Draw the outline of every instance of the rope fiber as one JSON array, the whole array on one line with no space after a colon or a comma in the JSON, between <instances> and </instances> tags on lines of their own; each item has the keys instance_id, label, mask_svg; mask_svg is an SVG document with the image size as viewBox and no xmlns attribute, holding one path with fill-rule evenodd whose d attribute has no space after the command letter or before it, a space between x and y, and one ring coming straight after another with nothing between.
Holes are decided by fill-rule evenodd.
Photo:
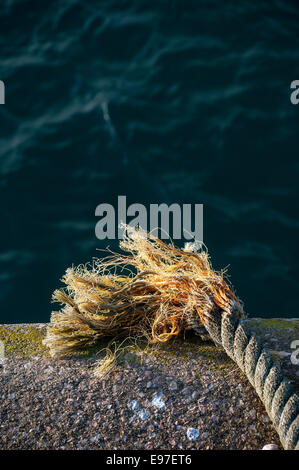
<instances>
[{"instance_id":1,"label":"rope fiber","mask_svg":"<svg viewBox=\"0 0 299 470\"><path fill-rule=\"evenodd\" d=\"M186 329L195 329L198 333L207 331L211 339L223 348L229 357L234 360L246 376L258 394L279 435L284 449L299 449L299 398L281 372L279 365L275 364L270 354L264 350L256 335L246 329L243 322L244 314L242 303L224 277L224 272L217 272L213 269L207 252L193 244L186 244L183 250L177 248L172 244L168 245L152 235L130 226L126 226L127 236L119 243L122 250L130 254L120 254L109 252L106 258L96 259L90 264L69 268L62 279L67 288L54 291L53 300L65 305L61 310L52 312L51 320L44 343L48 346L53 357L58 357L84 349L97 343L104 337L114 340L124 337L136 338L142 336L148 339L148 343L162 343L175 337ZM100 367L98 373L102 374L112 364L114 356L110 350L106 359Z\"/></svg>"}]
</instances>

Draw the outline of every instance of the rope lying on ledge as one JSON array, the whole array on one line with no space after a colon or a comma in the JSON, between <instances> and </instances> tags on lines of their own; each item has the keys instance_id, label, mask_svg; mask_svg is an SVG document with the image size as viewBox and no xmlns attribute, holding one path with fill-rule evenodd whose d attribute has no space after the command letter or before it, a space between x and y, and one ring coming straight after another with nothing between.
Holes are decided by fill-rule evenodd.
<instances>
[{"instance_id":1,"label":"rope lying on ledge","mask_svg":"<svg viewBox=\"0 0 299 470\"><path fill-rule=\"evenodd\" d=\"M210 336L216 344L221 345L231 359L235 361L240 368L245 374L259 396L279 436L284 449L289 450L299 450L299 398L297 394L293 392L292 388L286 379L282 376L279 365L274 363L270 354L263 349L259 341L255 335L246 330L245 326L236 318L232 311L232 315L224 317L219 314L214 317L207 320L205 326Z\"/></svg>"},{"instance_id":2,"label":"rope lying on ledge","mask_svg":"<svg viewBox=\"0 0 299 470\"><path fill-rule=\"evenodd\" d=\"M166 244L157 238L131 227L126 227L128 235L121 243L121 247L131 255L121 255L113 254L109 257L97 260L90 266L81 266L67 270L63 280L67 287L54 292L53 299L65 305L61 311L52 313L51 320L44 343L48 346L53 357L62 356L93 345L104 337L112 338L145 336L150 343L167 341L186 329L204 330L216 344L221 346L246 375L260 397L285 449L299 449L299 396L292 391L292 387L282 375L279 366L273 362L272 358L262 347L255 335L246 330L242 323L243 313L242 303L225 280L222 273L215 272L212 268L207 253L203 250L197 251L195 247L187 244L184 250ZM113 362L113 353L108 350L103 370L109 368ZM117 268L121 268L121 274L116 274ZM129 269L129 274L124 274L124 269Z\"/></svg>"}]
</instances>

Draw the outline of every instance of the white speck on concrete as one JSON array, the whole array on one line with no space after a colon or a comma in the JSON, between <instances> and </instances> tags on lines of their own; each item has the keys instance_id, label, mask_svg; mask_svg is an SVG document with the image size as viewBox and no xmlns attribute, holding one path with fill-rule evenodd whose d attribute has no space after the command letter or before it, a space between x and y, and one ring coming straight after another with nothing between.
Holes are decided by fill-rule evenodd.
<instances>
[{"instance_id":1,"label":"white speck on concrete","mask_svg":"<svg viewBox=\"0 0 299 470\"><path fill-rule=\"evenodd\" d=\"M136 411L140 410L139 409L139 406L136 400L132 400L128 403L128 407L133 410Z\"/></svg>"},{"instance_id":2,"label":"white speck on concrete","mask_svg":"<svg viewBox=\"0 0 299 470\"><path fill-rule=\"evenodd\" d=\"M275 444L269 444L265 445L262 449L263 450L279 450L278 446Z\"/></svg>"},{"instance_id":3,"label":"white speck on concrete","mask_svg":"<svg viewBox=\"0 0 299 470\"><path fill-rule=\"evenodd\" d=\"M192 441L194 441L199 437L200 433L198 429L192 428L191 427L187 429L187 438Z\"/></svg>"},{"instance_id":4,"label":"white speck on concrete","mask_svg":"<svg viewBox=\"0 0 299 470\"><path fill-rule=\"evenodd\" d=\"M144 421L145 420L148 418L149 414L147 410L143 409L141 409L138 413L139 418Z\"/></svg>"},{"instance_id":5,"label":"white speck on concrete","mask_svg":"<svg viewBox=\"0 0 299 470\"><path fill-rule=\"evenodd\" d=\"M159 393L155 395L152 401L152 405L156 407L157 408L161 409L165 409L166 407L165 403L162 398L162 392L159 392Z\"/></svg>"}]
</instances>

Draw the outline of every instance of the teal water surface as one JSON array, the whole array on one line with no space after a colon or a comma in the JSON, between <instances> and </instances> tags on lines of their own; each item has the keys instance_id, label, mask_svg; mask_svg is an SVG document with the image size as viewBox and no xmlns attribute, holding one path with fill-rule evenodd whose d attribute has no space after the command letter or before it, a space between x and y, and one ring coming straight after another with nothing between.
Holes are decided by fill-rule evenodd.
<instances>
[{"instance_id":1,"label":"teal water surface","mask_svg":"<svg viewBox=\"0 0 299 470\"><path fill-rule=\"evenodd\" d=\"M61 285L59 280L69 265L84 263L101 254L95 248L104 248L108 244L95 238L95 207L104 202L116 205L118 195L126 195L129 203L200 203L204 204L204 239L217 270L228 265L231 279L249 314L263 316L298 316L298 143L299 107L290 102L290 83L299 78L299 11L295 1L151 1L81 0L56 1L2 0L0 7L0 79L5 82L6 104L0 106L0 181L1 193L0 296L1 308L0 323L47 321L52 308L50 301L52 291ZM116 243L108 242L116 250Z\"/></svg>"}]
</instances>

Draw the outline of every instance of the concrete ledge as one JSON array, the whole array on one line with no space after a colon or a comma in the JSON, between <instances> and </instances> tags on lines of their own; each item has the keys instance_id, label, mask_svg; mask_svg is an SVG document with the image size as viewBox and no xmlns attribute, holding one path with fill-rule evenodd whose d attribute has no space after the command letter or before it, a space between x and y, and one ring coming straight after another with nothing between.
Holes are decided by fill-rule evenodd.
<instances>
[{"instance_id":1,"label":"concrete ledge","mask_svg":"<svg viewBox=\"0 0 299 470\"><path fill-rule=\"evenodd\" d=\"M253 317L244 320L248 327L257 334L265 346L272 354L275 360L280 363L284 373L294 384L297 389L299 388L298 384L299 376L299 365L291 363L291 356L294 351L291 347L292 342L299 339L299 318L271 318ZM49 357L48 350L42 343L46 333L47 323L24 323L20 324L0 324L0 339L5 344L5 356L19 358L29 358L33 356L42 357ZM207 346L198 339L197 344L200 355L206 350ZM185 345L191 347L194 340L190 343L192 335L188 335L184 341ZM209 350L209 357L215 353L215 361L217 357L216 349ZM161 348L161 355L163 353Z\"/></svg>"},{"instance_id":2,"label":"concrete ledge","mask_svg":"<svg viewBox=\"0 0 299 470\"><path fill-rule=\"evenodd\" d=\"M266 444L274 443L281 448L278 437L256 393L235 363L228 358L222 349L209 342L203 342L194 333L186 332L186 336L169 343L146 348L144 344L135 344L121 354L113 371L103 379L95 378L92 368L100 356L93 350L90 355L71 357L60 360L51 359L42 342L46 332L47 324L34 324L0 325L0 339L5 345L5 358L0 373L0 424L1 432L0 449L184 449L260 449ZM290 356L293 351L290 347L293 340L299 340L299 319L274 318L270 319L253 318L245 321L281 364L284 374L288 376L298 390L298 366L291 364Z\"/></svg>"}]
</instances>

